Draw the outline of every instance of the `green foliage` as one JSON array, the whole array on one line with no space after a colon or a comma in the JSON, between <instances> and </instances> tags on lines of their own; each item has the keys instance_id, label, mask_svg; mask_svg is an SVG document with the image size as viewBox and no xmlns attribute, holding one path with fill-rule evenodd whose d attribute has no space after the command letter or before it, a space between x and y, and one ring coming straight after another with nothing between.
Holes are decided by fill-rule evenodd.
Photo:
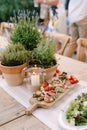
<instances>
[{"instance_id":1,"label":"green foliage","mask_svg":"<svg viewBox=\"0 0 87 130\"><path fill-rule=\"evenodd\" d=\"M55 55L54 57L55 51L55 44L49 39L43 39L40 44L39 44L37 48L34 49L33 60L34 58L34 64L36 64L45 68L51 67L56 64Z\"/></svg>"},{"instance_id":2,"label":"green foliage","mask_svg":"<svg viewBox=\"0 0 87 130\"><path fill-rule=\"evenodd\" d=\"M2 52L0 57L1 63L2 65L9 66L13 66L20 65L24 63L29 63L29 55L30 55L28 51L24 48L25 47L20 44L16 44L14 45L10 45Z\"/></svg>"},{"instance_id":3,"label":"green foliage","mask_svg":"<svg viewBox=\"0 0 87 130\"><path fill-rule=\"evenodd\" d=\"M32 50L38 46L36 45L40 42L41 36L36 27L34 22L24 19L19 19L19 22L18 23L12 32L11 36L11 40L13 44L22 43L20 44L24 45L24 47L28 50Z\"/></svg>"},{"instance_id":4,"label":"green foliage","mask_svg":"<svg viewBox=\"0 0 87 130\"><path fill-rule=\"evenodd\" d=\"M0 0L0 21L8 21L9 20L12 15L13 17L13 11L16 10L14 11L18 12L18 10L26 10L27 9L31 11L31 14L34 9L39 12L39 8L37 9L35 9L33 4L33 0Z\"/></svg>"},{"instance_id":5,"label":"green foliage","mask_svg":"<svg viewBox=\"0 0 87 130\"><path fill-rule=\"evenodd\" d=\"M73 119L75 126L82 126L87 125L87 106L83 105L85 104L86 101L87 103L87 93L81 93L83 94L76 96L78 97L74 99L70 104L66 112L66 118L69 124L70 123L72 122Z\"/></svg>"}]
</instances>

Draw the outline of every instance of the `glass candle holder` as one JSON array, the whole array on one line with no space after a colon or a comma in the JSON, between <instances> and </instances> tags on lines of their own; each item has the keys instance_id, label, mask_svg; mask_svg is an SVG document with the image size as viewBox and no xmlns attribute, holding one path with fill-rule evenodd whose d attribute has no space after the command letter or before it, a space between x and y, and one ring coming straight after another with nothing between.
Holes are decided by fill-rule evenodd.
<instances>
[{"instance_id":1,"label":"glass candle holder","mask_svg":"<svg viewBox=\"0 0 87 130\"><path fill-rule=\"evenodd\" d=\"M45 80L46 74L43 68L37 67L35 64L35 67L29 68L28 71L28 75L30 80L28 80L30 85L30 89L33 91L39 90L41 85Z\"/></svg>"}]
</instances>

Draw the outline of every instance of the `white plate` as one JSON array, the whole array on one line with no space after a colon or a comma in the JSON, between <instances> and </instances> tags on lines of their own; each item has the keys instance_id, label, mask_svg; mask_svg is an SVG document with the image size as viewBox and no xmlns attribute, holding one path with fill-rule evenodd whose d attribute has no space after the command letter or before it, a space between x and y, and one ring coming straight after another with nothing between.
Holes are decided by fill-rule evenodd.
<instances>
[{"instance_id":1,"label":"white plate","mask_svg":"<svg viewBox=\"0 0 87 130\"><path fill-rule=\"evenodd\" d=\"M76 126L70 125L70 124L66 122L66 119L65 114L69 106L70 102L72 102L78 95L84 93L82 92L87 93L87 89L85 88L83 89L81 89L78 93L74 94L71 98L70 96L71 99L70 100L66 102L65 106L60 110L58 110L56 114L57 116L58 122L63 129L66 130L87 130L87 125L83 126Z\"/></svg>"}]
</instances>

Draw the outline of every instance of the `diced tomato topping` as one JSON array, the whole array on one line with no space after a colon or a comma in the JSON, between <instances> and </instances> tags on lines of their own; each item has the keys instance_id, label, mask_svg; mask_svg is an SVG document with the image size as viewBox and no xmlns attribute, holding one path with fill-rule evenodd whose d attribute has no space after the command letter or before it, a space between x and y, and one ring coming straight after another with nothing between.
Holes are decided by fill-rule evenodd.
<instances>
[{"instance_id":1,"label":"diced tomato topping","mask_svg":"<svg viewBox=\"0 0 87 130\"><path fill-rule=\"evenodd\" d=\"M80 82L77 80L71 80L69 81L73 84Z\"/></svg>"},{"instance_id":2,"label":"diced tomato topping","mask_svg":"<svg viewBox=\"0 0 87 130\"><path fill-rule=\"evenodd\" d=\"M50 87L48 85L45 89L44 87L45 91L50 91L54 89L54 87Z\"/></svg>"},{"instance_id":3,"label":"diced tomato topping","mask_svg":"<svg viewBox=\"0 0 87 130\"><path fill-rule=\"evenodd\" d=\"M52 87L49 87L49 91L53 90L54 89L53 85Z\"/></svg>"},{"instance_id":4,"label":"diced tomato topping","mask_svg":"<svg viewBox=\"0 0 87 130\"><path fill-rule=\"evenodd\" d=\"M60 73L60 72L57 68L56 73Z\"/></svg>"},{"instance_id":5,"label":"diced tomato topping","mask_svg":"<svg viewBox=\"0 0 87 130\"><path fill-rule=\"evenodd\" d=\"M72 74L69 79L70 80L74 80L75 78Z\"/></svg>"},{"instance_id":6,"label":"diced tomato topping","mask_svg":"<svg viewBox=\"0 0 87 130\"><path fill-rule=\"evenodd\" d=\"M44 87L42 88L46 88L48 86L48 82L43 82L42 86Z\"/></svg>"},{"instance_id":7,"label":"diced tomato topping","mask_svg":"<svg viewBox=\"0 0 87 130\"><path fill-rule=\"evenodd\" d=\"M52 93L56 93L55 90L51 90Z\"/></svg>"},{"instance_id":8,"label":"diced tomato topping","mask_svg":"<svg viewBox=\"0 0 87 130\"><path fill-rule=\"evenodd\" d=\"M45 91L49 91L49 87L45 87L45 89L44 87Z\"/></svg>"},{"instance_id":9,"label":"diced tomato topping","mask_svg":"<svg viewBox=\"0 0 87 130\"><path fill-rule=\"evenodd\" d=\"M71 84L78 83L79 81L79 80L75 78L75 77L71 75L69 79Z\"/></svg>"},{"instance_id":10,"label":"diced tomato topping","mask_svg":"<svg viewBox=\"0 0 87 130\"><path fill-rule=\"evenodd\" d=\"M57 75L58 74L54 73L53 77L56 77Z\"/></svg>"}]
</instances>

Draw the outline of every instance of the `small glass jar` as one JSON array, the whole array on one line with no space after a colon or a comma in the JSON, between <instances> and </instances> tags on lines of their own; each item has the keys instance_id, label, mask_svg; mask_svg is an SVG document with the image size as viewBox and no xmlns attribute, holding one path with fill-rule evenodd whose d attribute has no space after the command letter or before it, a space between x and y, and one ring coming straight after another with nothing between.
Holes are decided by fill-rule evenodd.
<instances>
[{"instance_id":1,"label":"small glass jar","mask_svg":"<svg viewBox=\"0 0 87 130\"><path fill-rule=\"evenodd\" d=\"M28 82L30 89L30 90L34 91L39 90L41 85L45 80L46 74L43 68L37 67L35 64L35 67L32 67L28 69Z\"/></svg>"}]
</instances>

